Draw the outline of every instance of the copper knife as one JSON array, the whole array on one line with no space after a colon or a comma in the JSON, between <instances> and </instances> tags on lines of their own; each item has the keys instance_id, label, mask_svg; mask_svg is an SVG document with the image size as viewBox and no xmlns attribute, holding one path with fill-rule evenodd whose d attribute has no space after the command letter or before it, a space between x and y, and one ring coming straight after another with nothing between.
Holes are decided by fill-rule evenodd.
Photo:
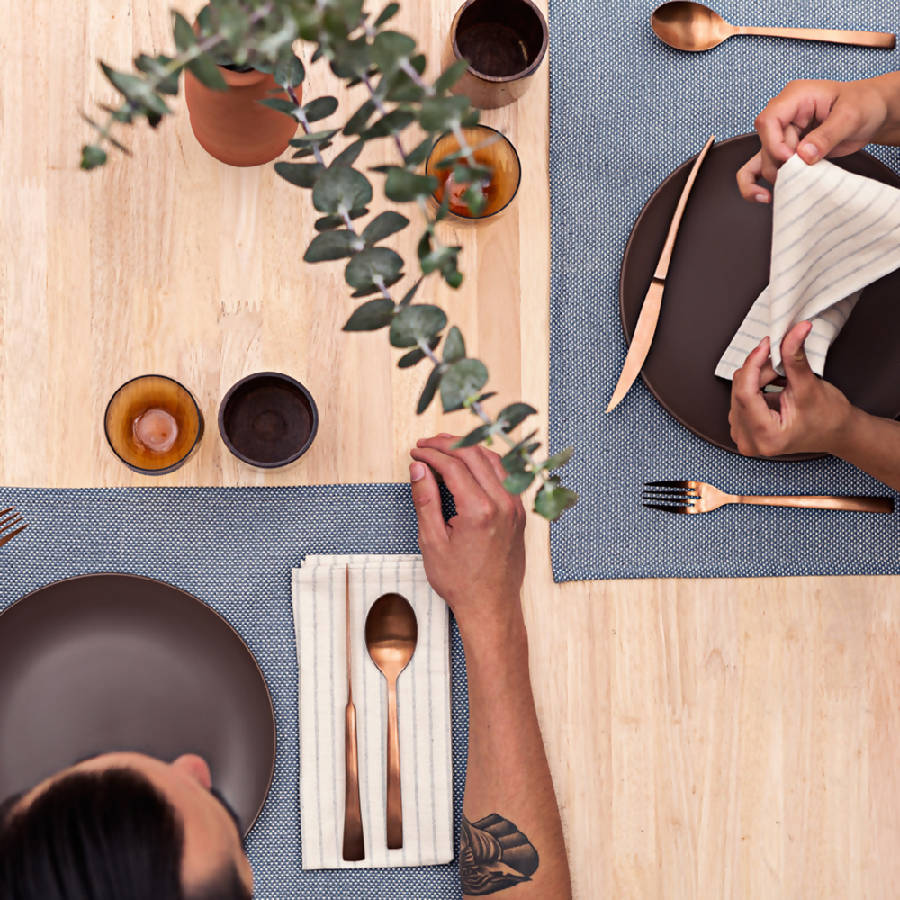
<instances>
[{"instance_id":1,"label":"copper knife","mask_svg":"<svg viewBox=\"0 0 900 900\"><path fill-rule=\"evenodd\" d=\"M711 136L695 160L679 199L649 288L645 296L623 367L611 399L606 409L607 414L614 409L624 397L637 377L650 349L659 317L666 279L671 261L672 253L684 211L700 167L716 138Z\"/></svg>"},{"instance_id":2,"label":"copper knife","mask_svg":"<svg viewBox=\"0 0 900 900\"><path fill-rule=\"evenodd\" d=\"M342 855L344 860L353 861L363 860L365 856L364 837L360 801L356 717L356 712L352 692L350 592L349 564L345 572L346 646L346 661L348 697L345 712L345 751L346 767L345 790L345 812Z\"/></svg>"}]
</instances>

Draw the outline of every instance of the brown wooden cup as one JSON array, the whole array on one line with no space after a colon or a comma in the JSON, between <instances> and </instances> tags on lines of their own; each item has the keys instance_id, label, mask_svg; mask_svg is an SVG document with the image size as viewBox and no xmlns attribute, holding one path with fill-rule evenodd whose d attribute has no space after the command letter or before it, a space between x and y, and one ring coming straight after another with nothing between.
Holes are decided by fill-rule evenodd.
<instances>
[{"instance_id":1,"label":"brown wooden cup","mask_svg":"<svg viewBox=\"0 0 900 900\"><path fill-rule=\"evenodd\" d=\"M505 106L521 97L531 84L530 77L541 64L548 45L548 28L544 16L532 0L466 0L455 15L443 61L446 67L463 58L469 63L466 71L453 89L454 93L467 95L476 108L489 109Z\"/></svg>"}]
</instances>

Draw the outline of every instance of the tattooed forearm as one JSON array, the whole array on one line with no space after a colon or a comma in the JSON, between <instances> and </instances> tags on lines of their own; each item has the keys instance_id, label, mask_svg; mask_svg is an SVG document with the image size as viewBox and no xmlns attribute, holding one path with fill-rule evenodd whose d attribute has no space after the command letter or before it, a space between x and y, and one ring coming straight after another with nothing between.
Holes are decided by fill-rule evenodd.
<instances>
[{"instance_id":1,"label":"tattooed forearm","mask_svg":"<svg viewBox=\"0 0 900 900\"><path fill-rule=\"evenodd\" d=\"M516 825L495 813L472 823L463 816L460 849L460 874L463 894L473 896L485 895L494 893L531 879L539 864L538 853L526 836L518 830Z\"/></svg>"}]
</instances>

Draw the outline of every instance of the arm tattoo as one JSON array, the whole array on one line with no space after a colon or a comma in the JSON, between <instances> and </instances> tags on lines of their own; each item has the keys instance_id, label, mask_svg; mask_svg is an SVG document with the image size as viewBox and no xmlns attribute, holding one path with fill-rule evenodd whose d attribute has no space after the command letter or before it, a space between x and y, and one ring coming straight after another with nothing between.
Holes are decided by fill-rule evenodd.
<instances>
[{"instance_id":1,"label":"arm tattoo","mask_svg":"<svg viewBox=\"0 0 900 900\"><path fill-rule=\"evenodd\" d=\"M460 849L460 874L463 894L473 896L492 894L526 881L530 881L539 864L538 853L525 835L517 829L515 824L495 813L473 823L463 816Z\"/></svg>"}]
</instances>

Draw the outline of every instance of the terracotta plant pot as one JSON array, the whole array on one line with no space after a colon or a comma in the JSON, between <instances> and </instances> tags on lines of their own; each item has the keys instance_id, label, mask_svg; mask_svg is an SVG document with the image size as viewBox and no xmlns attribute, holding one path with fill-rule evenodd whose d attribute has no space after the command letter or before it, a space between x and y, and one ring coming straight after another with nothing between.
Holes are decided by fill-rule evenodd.
<instances>
[{"instance_id":1,"label":"terracotta plant pot","mask_svg":"<svg viewBox=\"0 0 900 900\"><path fill-rule=\"evenodd\" d=\"M206 87L189 71L185 72L185 96L193 132L201 146L214 157L227 164L235 166L254 166L268 163L283 153L297 129L298 122L287 115L260 104L259 100L272 97L288 98L285 93L271 93L276 86L273 76L254 70L239 72L220 67L220 71L228 85L228 91L217 91ZM301 91L299 85L295 90L299 98Z\"/></svg>"}]
</instances>

